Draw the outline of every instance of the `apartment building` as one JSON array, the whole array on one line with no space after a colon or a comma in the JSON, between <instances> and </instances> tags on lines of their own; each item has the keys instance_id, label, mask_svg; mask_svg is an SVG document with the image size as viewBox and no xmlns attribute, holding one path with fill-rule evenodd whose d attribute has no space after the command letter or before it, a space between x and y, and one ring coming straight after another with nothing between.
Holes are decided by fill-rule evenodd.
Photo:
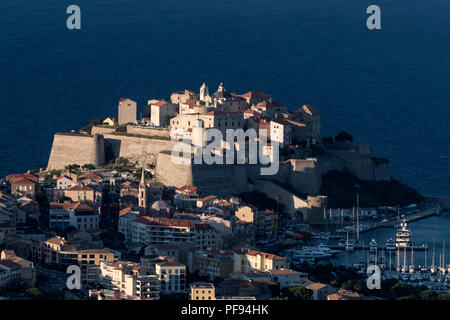
<instances>
[{"instance_id":1,"label":"apartment building","mask_svg":"<svg viewBox=\"0 0 450 320\"><path fill-rule=\"evenodd\" d=\"M123 209L119 211L118 228L118 232L122 233L124 235L125 241L129 242L130 241L132 240L132 224L134 220L138 218L140 214L138 210L132 210L132 207L128 207Z\"/></svg>"},{"instance_id":2,"label":"apartment building","mask_svg":"<svg viewBox=\"0 0 450 320\"><path fill-rule=\"evenodd\" d=\"M18 264L8 259L4 259L6 260L0 260L0 288L21 283L21 276L22 270L21 265Z\"/></svg>"},{"instance_id":3,"label":"apartment building","mask_svg":"<svg viewBox=\"0 0 450 320\"><path fill-rule=\"evenodd\" d=\"M101 262L113 262L116 260L113 252L103 249L85 249L77 252L77 262L81 269L82 281L89 283L95 283L98 279L100 271L99 268Z\"/></svg>"},{"instance_id":4,"label":"apartment building","mask_svg":"<svg viewBox=\"0 0 450 320\"><path fill-rule=\"evenodd\" d=\"M298 272L290 269L273 269L268 272L270 272L271 280L280 284L280 289L287 287L300 286L303 281L307 280L307 273L302 272Z\"/></svg>"},{"instance_id":5,"label":"apartment building","mask_svg":"<svg viewBox=\"0 0 450 320\"><path fill-rule=\"evenodd\" d=\"M188 220L174 219L155 218L144 216L135 219L132 223L132 242L145 245L160 243L174 243L195 242L195 224Z\"/></svg>"},{"instance_id":6,"label":"apartment building","mask_svg":"<svg viewBox=\"0 0 450 320\"><path fill-rule=\"evenodd\" d=\"M211 283L192 283L190 287L191 292L190 293L190 300L215 300L215 288L213 284Z\"/></svg>"},{"instance_id":7,"label":"apartment building","mask_svg":"<svg viewBox=\"0 0 450 320\"><path fill-rule=\"evenodd\" d=\"M214 280L216 278L220 278L227 279L233 271L233 252L229 251L220 250L211 248L212 249L198 250L194 253L193 260L193 266L194 272L198 272L198 274L204 276L208 276L210 280Z\"/></svg>"},{"instance_id":8,"label":"apartment building","mask_svg":"<svg viewBox=\"0 0 450 320\"><path fill-rule=\"evenodd\" d=\"M28 195L32 197L34 197L36 189L36 181L23 177L12 180L11 185L11 194L15 196Z\"/></svg>"},{"instance_id":9,"label":"apartment building","mask_svg":"<svg viewBox=\"0 0 450 320\"><path fill-rule=\"evenodd\" d=\"M278 235L278 214L271 210L260 210L253 206L242 206L235 212L235 216L240 220L249 223L253 224L252 232L253 230L253 236L256 240L261 239L277 239Z\"/></svg>"},{"instance_id":10,"label":"apartment building","mask_svg":"<svg viewBox=\"0 0 450 320\"><path fill-rule=\"evenodd\" d=\"M97 203L97 204L101 204L102 199L102 195L101 191L97 191L92 187L82 183L77 183L64 190L64 195L69 198L74 202L89 201Z\"/></svg>"},{"instance_id":11,"label":"apartment building","mask_svg":"<svg viewBox=\"0 0 450 320\"><path fill-rule=\"evenodd\" d=\"M54 237L32 245L32 255L33 261L43 263L47 265L65 268L71 265L77 265L81 267L82 277L82 282L95 282L97 279L99 266L102 261L109 262L117 261L114 253L106 249L82 248L78 245L72 244L63 238L59 237Z\"/></svg>"},{"instance_id":12,"label":"apartment building","mask_svg":"<svg viewBox=\"0 0 450 320\"><path fill-rule=\"evenodd\" d=\"M158 300L160 295L160 282L157 275L153 274L152 269L135 263L120 261L112 263L102 261L100 265L100 276L99 283L112 290L120 292L121 295L127 299L136 300Z\"/></svg>"},{"instance_id":13,"label":"apartment building","mask_svg":"<svg viewBox=\"0 0 450 320\"><path fill-rule=\"evenodd\" d=\"M36 270L33 262L27 260L21 257L17 256L13 250L3 250L0 255L0 261L8 260L20 265L21 269L21 282L27 286L34 287L36 280Z\"/></svg>"},{"instance_id":14,"label":"apartment building","mask_svg":"<svg viewBox=\"0 0 450 320\"><path fill-rule=\"evenodd\" d=\"M158 277L160 281L161 289L161 293L168 294L185 293L186 287L186 266L183 264L174 261L170 259L166 259L165 261L155 263L155 272Z\"/></svg>"},{"instance_id":15,"label":"apartment building","mask_svg":"<svg viewBox=\"0 0 450 320\"><path fill-rule=\"evenodd\" d=\"M70 203L68 202L62 203L52 202L50 203L49 218L49 229L64 231L70 226L82 231L91 230L96 230L99 228L100 218L100 208L96 203L89 201L85 201L83 202Z\"/></svg>"},{"instance_id":16,"label":"apartment building","mask_svg":"<svg viewBox=\"0 0 450 320\"><path fill-rule=\"evenodd\" d=\"M289 263L285 257L278 256L274 254L266 253L260 251L254 250L249 250L245 252L234 252L234 272L243 272L245 273L255 271L266 271L284 269L289 269Z\"/></svg>"},{"instance_id":17,"label":"apartment building","mask_svg":"<svg viewBox=\"0 0 450 320\"><path fill-rule=\"evenodd\" d=\"M195 233L195 245L197 249L202 249L213 248L217 247L218 241L218 233L215 229L215 228L208 224L204 222L200 222L202 223L197 223L194 225Z\"/></svg>"}]
</instances>

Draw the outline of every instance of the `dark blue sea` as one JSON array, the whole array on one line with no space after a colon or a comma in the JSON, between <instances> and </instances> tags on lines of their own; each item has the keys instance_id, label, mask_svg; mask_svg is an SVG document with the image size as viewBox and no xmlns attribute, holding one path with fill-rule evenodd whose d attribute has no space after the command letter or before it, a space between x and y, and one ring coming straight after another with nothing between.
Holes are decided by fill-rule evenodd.
<instances>
[{"instance_id":1,"label":"dark blue sea","mask_svg":"<svg viewBox=\"0 0 450 320\"><path fill-rule=\"evenodd\" d=\"M78 130L95 117L103 118L116 115L119 98L129 97L138 101L141 107L148 98L167 97L171 91L188 88L197 90L205 80L212 92L222 80L228 90L241 93L251 90L263 90L293 109L307 103L323 111L324 135L333 135L345 129L360 142L370 143L377 155L389 158L393 176L430 195L450 196L449 170L450 144L450 1L444 0L162 0L0 0L0 96L2 100L0 111L0 175L46 166L54 132ZM80 5L83 26L79 32L66 29L66 8L72 4ZM366 9L372 3L381 7L382 30L369 31L366 27Z\"/></svg>"}]
</instances>

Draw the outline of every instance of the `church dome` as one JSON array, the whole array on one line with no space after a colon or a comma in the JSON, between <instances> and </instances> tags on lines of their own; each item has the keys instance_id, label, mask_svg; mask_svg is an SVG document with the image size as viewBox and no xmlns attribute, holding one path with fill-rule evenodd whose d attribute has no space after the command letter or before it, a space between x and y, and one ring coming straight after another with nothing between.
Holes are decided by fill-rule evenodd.
<instances>
[{"instance_id":1,"label":"church dome","mask_svg":"<svg viewBox=\"0 0 450 320\"><path fill-rule=\"evenodd\" d=\"M155 201L152 205L151 208L155 210L170 210L171 208L171 207L166 201L162 200L157 200L159 201Z\"/></svg>"}]
</instances>

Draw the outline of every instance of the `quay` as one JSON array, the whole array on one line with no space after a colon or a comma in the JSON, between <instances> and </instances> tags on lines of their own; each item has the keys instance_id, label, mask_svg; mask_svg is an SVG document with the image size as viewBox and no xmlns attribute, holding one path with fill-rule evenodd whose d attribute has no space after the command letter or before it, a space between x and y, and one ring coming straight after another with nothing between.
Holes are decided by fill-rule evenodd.
<instances>
[{"instance_id":1,"label":"quay","mask_svg":"<svg viewBox=\"0 0 450 320\"><path fill-rule=\"evenodd\" d=\"M425 249L429 249L425 246L410 246L405 249L410 252L413 248L414 251L425 251ZM361 246L363 245L357 244L359 245L354 245L353 248L355 250L361 250L368 251L369 249L369 245ZM344 247L337 245L331 245L327 246L331 249L336 250L341 250L345 251L345 247ZM377 249L380 253L383 249L386 252L392 251L393 253L397 253L397 249L393 250L388 250L383 246L378 246ZM403 253L404 249L405 248L400 248L400 253Z\"/></svg>"},{"instance_id":2,"label":"quay","mask_svg":"<svg viewBox=\"0 0 450 320\"><path fill-rule=\"evenodd\" d=\"M439 216L441 208L440 205L435 205L435 206L417 213L406 216L404 218L407 223L413 222L433 216ZM381 228L394 228L399 222L397 219L392 221L384 222L378 222L374 223L370 226L364 225L364 227L360 227L359 232L361 233L374 230ZM347 231L351 234L356 234L356 226L353 230Z\"/></svg>"}]
</instances>

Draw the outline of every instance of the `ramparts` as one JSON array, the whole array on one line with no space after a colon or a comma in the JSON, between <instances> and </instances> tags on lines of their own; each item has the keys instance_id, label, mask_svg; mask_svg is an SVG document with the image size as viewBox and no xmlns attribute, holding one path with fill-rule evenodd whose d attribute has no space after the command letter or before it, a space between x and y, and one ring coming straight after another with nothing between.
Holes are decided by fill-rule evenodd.
<instances>
[{"instance_id":1,"label":"ramparts","mask_svg":"<svg viewBox=\"0 0 450 320\"><path fill-rule=\"evenodd\" d=\"M101 166L105 164L104 141L104 136L96 134L92 136L91 135L74 133L58 133L55 134L47 168L48 170L55 169L64 169L66 165L73 164L77 164L81 166L85 164L92 164L96 166Z\"/></svg>"}]
</instances>

